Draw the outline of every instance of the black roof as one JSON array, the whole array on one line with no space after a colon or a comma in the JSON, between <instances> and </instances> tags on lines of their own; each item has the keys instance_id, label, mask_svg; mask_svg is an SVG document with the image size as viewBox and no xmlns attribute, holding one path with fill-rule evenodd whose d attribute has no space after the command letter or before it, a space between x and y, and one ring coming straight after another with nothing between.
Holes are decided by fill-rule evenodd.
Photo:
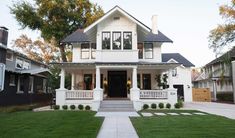
<instances>
[{"instance_id":1,"label":"black roof","mask_svg":"<svg viewBox=\"0 0 235 138\"><path fill-rule=\"evenodd\" d=\"M217 58L213 60L204 66L209 66L217 63L224 62L225 59L230 58L231 60L235 60L235 47L232 48L232 49L228 51L224 54Z\"/></svg>"},{"instance_id":2,"label":"black roof","mask_svg":"<svg viewBox=\"0 0 235 138\"><path fill-rule=\"evenodd\" d=\"M190 67L194 66L192 67L196 66L193 64L188 60L180 54L178 53L162 53L162 62L167 62L171 59L173 59L177 61L178 63L182 64L186 67Z\"/></svg>"},{"instance_id":3,"label":"black roof","mask_svg":"<svg viewBox=\"0 0 235 138\"><path fill-rule=\"evenodd\" d=\"M146 36L144 40L144 42L170 42L170 43L174 42L162 33L159 31L158 30L158 34L154 34L152 33L150 28L148 26L141 22L133 16L118 6L116 4L116 6L112 8L112 9L105 13L105 15L107 14L117 7L124 11L127 14L141 24L150 30L150 31ZM81 42L79 43L84 42L88 42L90 41L89 38L86 33L84 33L83 29L78 29L78 30L69 35L64 39L60 42L65 43L72 43Z\"/></svg>"}]
</instances>

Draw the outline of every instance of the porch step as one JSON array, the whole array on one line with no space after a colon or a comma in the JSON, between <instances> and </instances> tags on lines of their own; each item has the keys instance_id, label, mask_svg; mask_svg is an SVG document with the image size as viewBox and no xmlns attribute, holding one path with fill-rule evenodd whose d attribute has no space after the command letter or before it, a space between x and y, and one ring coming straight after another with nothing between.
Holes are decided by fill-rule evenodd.
<instances>
[{"instance_id":1,"label":"porch step","mask_svg":"<svg viewBox=\"0 0 235 138\"><path fill-rule=\"evenodd\" d=\"M102 101L100 107L98 111L105 112L124 112L135 111L134 108L132 101L122 100L109 100L105 101Z\"/></svg>"}]
</instances>

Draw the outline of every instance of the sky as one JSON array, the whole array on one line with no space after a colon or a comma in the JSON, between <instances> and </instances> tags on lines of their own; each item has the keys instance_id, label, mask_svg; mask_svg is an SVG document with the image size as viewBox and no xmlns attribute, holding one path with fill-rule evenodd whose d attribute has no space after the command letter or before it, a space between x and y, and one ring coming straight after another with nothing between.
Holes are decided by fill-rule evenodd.
<instances>
[{"instance_id":1,"label":"sky","mask_svg":"<svg viewBox=\"0 0 235 138\"><path fill-rule=\"evenodd\" d=\"M197 67L201 67L215 58L215 54L208 47L208 38L210 30L214 29L218 24L222 24L223 20L219 14L219 6L225 4L229 4L231 0L149 0L145 1L141 0L92 0L90 1L96 3L102 7L105 12L117 5L151 28L151 19L152 15L158 15L158 29L168 37L173 40L173 43L166 43L162 45L162 53L180 53ZM12 14L10 14L9 6L13 5L12 4L12 0L0 0L0 26L6 26L9 30L8 46L10 47L12 45L12 41L18 38L21 34L25 34L29 36L34 40L40 36L40 31L32 31L28 28L22 29L18 22L17 22Z\"/></svg>"}]
</instances>

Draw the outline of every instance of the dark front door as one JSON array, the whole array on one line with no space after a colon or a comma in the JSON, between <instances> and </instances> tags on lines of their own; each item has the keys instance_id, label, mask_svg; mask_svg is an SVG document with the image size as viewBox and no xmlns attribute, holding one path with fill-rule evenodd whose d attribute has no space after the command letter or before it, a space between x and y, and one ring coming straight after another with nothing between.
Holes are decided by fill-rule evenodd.
<instances>
[{"instance_id":1,"label":"dark front door","mask_svg":"<svg viewBox=\"0 0 235 138\"><path fill-rule=\"evenodd\" d=\"M180 99L184 100L184 86L182 85L173 85L173 87L177 89L177 93L178 99Z\"/></svg>"},{"instance_id":2,"label":"dark front door","mask_svg":"<svg viewBox=\"0 0 235 138\"><path fill-rule=\"evenodd\" d=\"M127 97L127 85L126 87L127 79L127 75L126 71L108 71L108 96L111 97Z\"/></svg>"}]
</instances>

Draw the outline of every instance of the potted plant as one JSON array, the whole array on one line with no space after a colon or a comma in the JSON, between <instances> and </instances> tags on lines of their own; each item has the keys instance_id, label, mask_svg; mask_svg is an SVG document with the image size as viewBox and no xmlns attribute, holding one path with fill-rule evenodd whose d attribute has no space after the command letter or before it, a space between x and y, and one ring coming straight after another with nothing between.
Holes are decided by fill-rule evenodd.
<instances>
[{"instance_id":1,"label":"potted plant","mask_svg":"<svg viewBox=\"0 0 235 138\"><path fill-rule=\"evenodd\" d=\"M157 81L159 89L162 89L163 88L163 84L161 78L161 74L160 74L156 75L155 81L156 80Z\"/></svg>"},{"instance_id":2,"label":"potted plant","mask_svg":"<svg viewBox=\"0 0 235 138\"><path fill-rule=\"evenodd\" d=\"M130 78L128 78L127 83L127 97L130 98L130 94L131 82Z\"/></svg>"}]
</instances>

